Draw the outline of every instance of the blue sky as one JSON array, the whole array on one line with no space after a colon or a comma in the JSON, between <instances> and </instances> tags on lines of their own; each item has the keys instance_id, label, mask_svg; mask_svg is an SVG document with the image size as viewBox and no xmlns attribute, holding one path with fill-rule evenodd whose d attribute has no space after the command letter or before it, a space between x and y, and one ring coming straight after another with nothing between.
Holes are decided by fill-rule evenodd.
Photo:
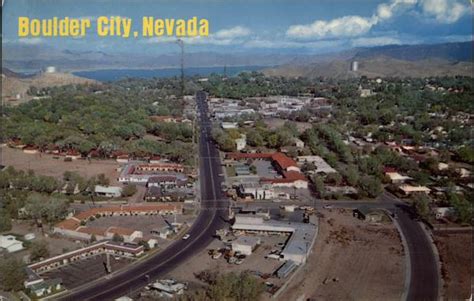
<instances>
[{"instance_id":1,"label":"blue sky","mask_svg":"<svg viewBox=\"0 0 474 301\"><path fill-rule=\"evenodd\" d=\"M85 38L38 38L18 39L17 34L17 17L26 16L31 18L72 17L89 17L93 19L100 15L130 17L133 21L133 30L140 30L142 16L153 16L157 18L188 18L195 16L208 19L210 23L210 37L184 39L188 51L244 52L259 51L275 52L316 53L328 52L362 46L375 46L391 44L414 44L472 40L472 11L470 1L466 0L308 0L242 0L238 1L224 0L190 0L186 1L172 0L83 0L79 1L67 0L6 0L3 11L2 25L3 29L2 37L4 45L29 45L48 46L61 49L88 50L99 50L111 53L118 52L165 53L177 51L172 42L175 38L133 38L125 39L118 37L98 38L92 29Z\"/></svg>"}]
</instances>

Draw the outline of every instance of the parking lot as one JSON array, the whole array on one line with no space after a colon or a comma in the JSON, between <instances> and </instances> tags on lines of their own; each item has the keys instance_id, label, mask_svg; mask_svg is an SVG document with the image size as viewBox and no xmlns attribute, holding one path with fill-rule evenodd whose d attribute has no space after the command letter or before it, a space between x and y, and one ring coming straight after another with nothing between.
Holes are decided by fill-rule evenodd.
<instances>
[{"instance_id":1,"label":"parking lot","mask_svg":"<svg viewBox=\"0 0 474 301\"><path fill-rule=\"evenodd\" d=\"M272 165L270 161L266 160L256 160L251 164L256 167L257 173L259 177L264 178L275 178L279 175L275 169Z\"/></svg>"},{"instance_id":2,"label":"parking lot","mask_svg":"<svg viewBox=\"0 0 474 301\"><path fill-rule=\"evenodd\" d=\"M91 257L45 273L41 274L42 277L49 278L61 278L65 287L70 289L107 275L105 267L106 259L106 255L99 255L97 256ZM110 256L110 264L113 272L123 268L132 262L132 259L121 257L116 257Z\"/></svg>"}]
</instances>

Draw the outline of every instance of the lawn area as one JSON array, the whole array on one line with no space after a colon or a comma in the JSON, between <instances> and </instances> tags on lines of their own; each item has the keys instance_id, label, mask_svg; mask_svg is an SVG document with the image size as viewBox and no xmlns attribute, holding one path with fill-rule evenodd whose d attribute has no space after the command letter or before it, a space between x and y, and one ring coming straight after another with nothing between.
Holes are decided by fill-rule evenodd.
<instances>
[{"instance_id":1,"label":"lawn area","mask_svg":"<svg viewBox=\"0 0 474 301\"><path fill-rule=\"evenodd\" d=\"M236 171L234 166L227 166L226 168L226 172L228 177L235 177L236 175Z\"/></svg>"}]
</instances>

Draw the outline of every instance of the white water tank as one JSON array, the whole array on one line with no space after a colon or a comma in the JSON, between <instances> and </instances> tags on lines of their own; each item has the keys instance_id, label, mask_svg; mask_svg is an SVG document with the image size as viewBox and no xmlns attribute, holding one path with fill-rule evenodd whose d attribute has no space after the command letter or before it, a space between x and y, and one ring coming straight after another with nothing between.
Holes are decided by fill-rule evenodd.
<instances>
[{"instance_id":1,"label":"white water tank","mask_svg":"<svg viewBox=\"0 0 474 301\"><path fill-rule=\"evenodd\" d=\"M48 73L56 73L57 69L56 71L56 67L52 66L48 66L47 68L46 66L45 72Z\"/></svg>"},{"instance_id":2,"label":"white water tank","mask_svg":"<svg viewBox=\"0 0 474 301\"><path fill-rule=\"evenodd\" d=\"M352 61L351 64L351 71L358 71L358 61Z\"/></svg>"}]
</instances>

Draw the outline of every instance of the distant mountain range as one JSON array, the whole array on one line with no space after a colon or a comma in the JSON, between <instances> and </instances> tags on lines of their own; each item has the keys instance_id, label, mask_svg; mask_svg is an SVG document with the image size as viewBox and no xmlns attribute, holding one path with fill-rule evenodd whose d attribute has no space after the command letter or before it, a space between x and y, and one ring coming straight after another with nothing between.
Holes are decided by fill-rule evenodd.
<instances>
[{"instance_id":1,"label":"distant mountain range","mask_svg":"<svg viewBox=\"0 0 474 301\"><path fill-rule=\"evenodd\" d=\"M164 54L155 56L146 54L110 54L100 51L83 51L59 50L43 47L36 45L10 45L3 48L3 65L12 70L24 72L35 72L42 70L48 66L54 66L59 70L70 72L71 71L84 71L110 69L146 69L179 68L180 64L180 56L177 54ZM187 67L244 66L274 66L289 62L295 58L295 55L285 54L273 54L261 53L257 54L239 53L234 53L228 54L209 52L185 53L185 63Z\"/></svg>"},{"instance_id":2,"label":"distant mountain range","mask_svg":"<svg viewBox=\"0 0 474 301\"><path fill-rule=\"evenodd\" d=\"M359 48L356 53L353 59L365 59L380 56L384 56L400 60L415 61L433 59L433 58L451 61L472 61L472 42L460 42L456 43L447 43L431 45L396 45L367 48Z\"/></svg>"},{"instance_id":3,"label":"distant mountain range","mask_svg":"<svg viewBox=\"0 0 474 301\"><path fill-rule=\"evenodd\" d=\"M325 60L300 62L295 62L264 70L266 75L293 77L301 76L310 77L327 77L346 78L362 76L375 77L413 77L462 75L473 76L472 47L472 42L460 42L429 45L396 45L368 48L358 48L343 52L336 56L327 56ZM350 66L353 61L357 61L359 66L357 72L350 71Z\"/></svg>"},{"instance_id":4,"label":"distant mountain range","mask_svg":"<svg viewBox=\"0 0 474 301\"><path fill-rule=\"evenodd\" d=\"M185 58L186 67L244 66L269 66L264 72L269 75L288 76L303 76L350 77L363 75L370 76L401 76L460 75L472 75L472 42L460 42L429 45L394 45L378 47L356 48L334 53L321 54L317 55L301 54L256 53L248 52L223 54L206 52L194 53L186 53ZM23 72L36 72L48 66L54 66L63 72L106 69L146 69L177 68L180 64L180 58L178 54L166 54L153 56L145 54L111 54L101 51L91 51L59 50L36 45L12 45L4 44L3 49L3 65L12 70ZM359 69L356 73L349 71L350 63L354 60L359 62Z\"/></svg>"}]
</instances>

